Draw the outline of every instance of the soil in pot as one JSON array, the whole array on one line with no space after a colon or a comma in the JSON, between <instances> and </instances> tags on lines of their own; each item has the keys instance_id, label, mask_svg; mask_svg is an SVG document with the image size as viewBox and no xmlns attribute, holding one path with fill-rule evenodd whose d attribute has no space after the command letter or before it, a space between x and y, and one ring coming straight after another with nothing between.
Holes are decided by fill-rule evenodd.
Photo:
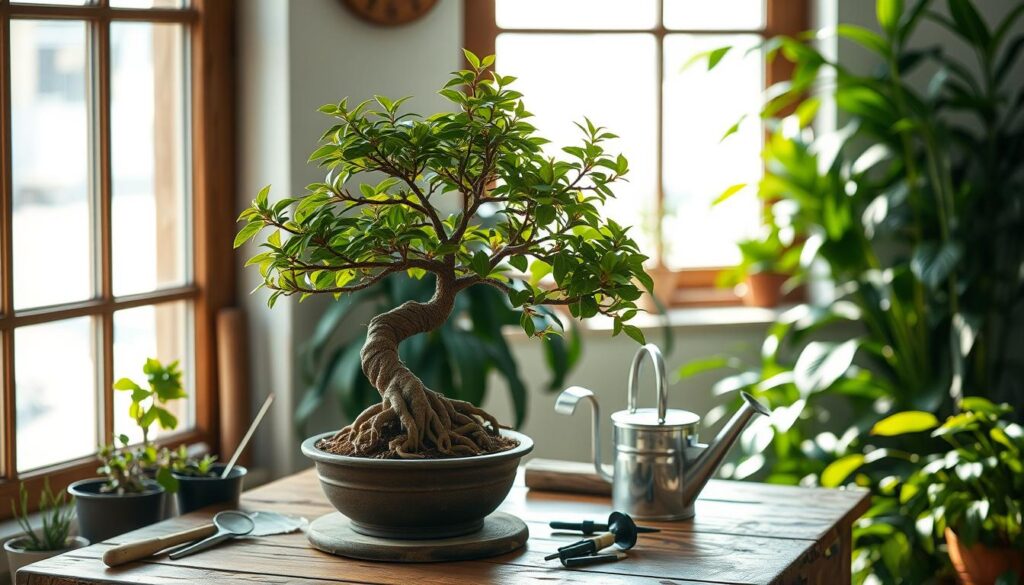
<instances>
[{"instance_id":1,"label":"soil in pot","mask_svg":"<svg viewBox=\"0 0 1024 585\"><path fill-rule=\"evenodd\" d=\"M211 474L206 476L199 476L174 473L174 477L178 480L179 486L176 495L178 514L184 514L208 506L218 504L225 504L232 509L238 508L244 477L247 472L245 467L235 465L226 479L220 477L227 464L213 464L211 468Z\"/></svg>"},{"instance_id":2,"label":"soil in pot","mask_svg":"<svg viewBox=\"0 0 1024 585\"><path fill-rule=\"evenodd\" d=\"M18 537L4 542L4 548L6 552L11 579L11 583L16 583L16 572L24 566L56 556L75 549L82 548L89 545L89 541L79 535L68 539L64 549L49 551L29 551L24 549L24 545L28 540L24 537Z\"/></svg>"},{"instance_id":3,"label":"soil in pot","mask_svg":"<svg viewBox=\"0 0 1024 585\"><path fill-rule=\"evenodd\" d=\"M950 559L961 583L965 585L989 585L996 582L999 576L1012 569L1020 576L1024 576L1024 551L1013 549L1009 547L990 547L978 542L968 548L960 541L955 532L947 527L944 534L948 545Z\"/></svg>"},{"instance_id":4,"label":"soil in pot","mask_svg":"<svg viewBox=\"0 0 1024 585\"><path fill-rule=\"evenodd\" d=\"M484 519L502 503L510 490L521 458L532 450L533 442L529 437L513 431L501 430L503 438L517 442L516 446L504 451L473 456L436 459L377 459L333 454L317 448L318 442L332 433L327 433L307 439L302 445L302 453L315 462L322 489L334 507L351 520L353 531L370 536L397 539L421 539L446 538L471 533L480 529Z\"/></svg>"},{"instance_id":5,"label":"soil in pot","mask_svg":"<svg viewBox=\"0 0 1024 585\"><path fill-rule=\"evenodd\" d=\"M152 524L162 519L164 510L164 489L156 482L148 481L146 492L120 495L102 492L101 488L106 483L106 479L97 478L73 482L68 488L68 492L75 497L76 511L81 535L94 544L126 532Z\"/></svg>"}]
</instances>

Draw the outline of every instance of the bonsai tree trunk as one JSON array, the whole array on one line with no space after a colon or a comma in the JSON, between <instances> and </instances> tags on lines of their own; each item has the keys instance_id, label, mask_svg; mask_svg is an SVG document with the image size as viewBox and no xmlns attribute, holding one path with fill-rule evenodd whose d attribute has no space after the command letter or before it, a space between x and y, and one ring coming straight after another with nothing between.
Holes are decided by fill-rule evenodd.
<instances>
[{"instance_id":1,"label":"bonsai tree trunk","mask_svg":"<svg viewBox=\"0 0 1024 585\"><path fill-rule=\"evenodd\" d=\"M361 352L361 363L364 374L381 395L382 401L363 411L354 422L317 446L325 451L345 455L385 458L395 457L408 458L474 455L511 448L515 443L498 435L499 424L491 415L467 402L451 399L429 389L400 359L398 349L400 343L411 336L431 331L443 325L452 311L457 292L454 276L438 274L434 296L426 303L410 301L375 317L369 322L367 338Z\"/></svg>"}]
</instances>

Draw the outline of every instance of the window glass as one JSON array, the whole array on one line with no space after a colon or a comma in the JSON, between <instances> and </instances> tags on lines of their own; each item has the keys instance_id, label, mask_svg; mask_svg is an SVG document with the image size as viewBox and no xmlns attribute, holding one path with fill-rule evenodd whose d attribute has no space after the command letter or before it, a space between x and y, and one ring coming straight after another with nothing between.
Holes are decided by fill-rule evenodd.
<instances>
[{"instance_id":1,"label":"window glass","mask_svg":"<svg viewBox=\"0 0 1024 585\"><path fill-rule=\"evenodd\" d=\"M664 12L664 23L666 28L680 30L717 30L721 31L752 30L763 28L765 19L765 8L763 0L715 0L711 2L704 0L663 0Z\"/></svg>"},{"instance_id":2,"label":"window glass","mask_svg":"<svg viewBox=\"0 0 1024 585\"><path fill-rule=\"evenodd\" d=\"M627 181L613 184L616 199L610 199L605 208L610 216L624 226L635 226L630 233L642 246L651 244L651 215L656 193L656 76L656 41L652 34L520 34L510 33L497 36L497 65L501 74L517 76L516 89L523 93L526 108L536 116L529 121L536 126L540 135L552 141L544 147L550 155L565 158L562 147L581 144L582 134L573 122L582 122L585 115L596 125L604 127L621 137L606 144L606 151L625 153L631 163ZM587 55L586 59L575 59L569 74L565 63L553 55Z\"/></svg>"},{"instance_id":3,"label":"window glass","mask_svg":"<svg viewBox=\"0 0 1024 585\"><path fill-rule=\"evenodd\" d=\"M186 175L184 30L182 25L114 22L111 26L111 124L113 283L114 295L122 295L151 291L157 288L184 284L188 277L186 267L190 265L187 247L188 208Z\"/></svg>"},{"instance_id":4,"label":"window glass","mask_svg":"<svg viewBox=\"0 0 1024 585\"><path fill-rule=\"evenodd\" d=\"M142 368L147 358L156 358L165 365L177 359L183 372L182 385L190 397L173 401L164 406L178 418L177 432L193 426L194 387L191 330L191 309L185 301L138 307L116 312L114 318L114 381L126 376L145 388L147 383ZM126 433L134 443L142 440L141 431L136 423L128 414L130 403L130 392L109 390L114 393L114 434ZM150 428L150 439L157 438L168 433L155 424Z\"/></svg>"},{"instance_id":5,"label":"window glass","mask_svg":"<svg viewBox=\"0 0 1024 585\"><path fill-rule=\"evenodd\" d=\"M656 3L651 0L496 0L495 9L496 22L500 28L585 29L652 29L657 23Z\"/></svg>"},{"instance_id":6,"label":"window glass","mask_svg":"<svg viewBox=\"0 0 1024 585\"><path fill-rule=\"evenodd\" d=\"M11 21L11 92L12 170L14 301L16 310L83 300L92 297L94 265L91 260L93 215L90 195L89 142L86 64L86 23L75 21L40 21L15 19ZM53 263L59 259L59 269Z\"/></svg>"},{"instance_id":7,"label":"window glass","mask_svg":"<svg viewBox=\"0 0 1024 585\"><path fill-rule=\"evenodd\" d=\"M762 128L757 114L763 83L761 54L757 51L745 53L760 40L756 35L697 35L678 34L667 36L664 44L665 56L663 118L664 211L662 219L664 261L670 268L733 266L740 261L736 241L754 234L758 224L760 204L755 195L755 184L761 175L762 163L759 155L762 144ZM703 61L684 68L693 55L726 45L738 45L710 72ZM726 188L739 183L751 185L720 205L712 208L711 204ZM747 117L736 133L723 140L723 136L746 113Z\"/></svg>"},{"instance_id":8,"label":"window glass","mask_svg":"<svg viewBox=\"0 0 1024 585\"><path fill-rule=\"evenodd\" d=\"M44 324L20 327L15 332L15 382L17 421L16 440L18 472L30 470L92 454L98 444L97 419L96 366L92 317L81 317Z\"/></svg>"}]
</instances>

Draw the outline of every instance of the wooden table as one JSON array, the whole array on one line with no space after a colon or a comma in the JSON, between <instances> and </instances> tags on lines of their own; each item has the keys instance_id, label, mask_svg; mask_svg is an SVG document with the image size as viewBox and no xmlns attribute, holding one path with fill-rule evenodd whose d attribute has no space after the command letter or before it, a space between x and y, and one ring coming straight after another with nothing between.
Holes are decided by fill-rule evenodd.
<instances>
[{"instance_id":1,"label":"wooden table","mask_svg":"<svg viewBox=\"0 0 1024 585\"><path fill-rule=\"evenodd\" d=\"M711 481L697 504L696 519L673 523L646 523L663 528L661 533L644 535L626 560L580 570L564 570L556 561L544 562L543 556L575 538L552 533L546 523L551 520L604 519L610 510L608 498L527 490L521 476L502 508L528 522L531 536L526 547L513 553L485 560L430 564L391 564L342 559L311 549L302 533L239 540L174 562L164 556L110 570L101 563L101 553L113 544L160 535L209 521L212 511L202 511L171 519L117 538L35 564L18 572L18 583L34 585L80 585L86 583L175 585L208 583L250 585L284 583L306 585L338 583L415 584L550 583L554 582L616 584L753 583L850 583L851 524L868 506L865 492L787 487L726 481ZM312 469L250 491L243 495L243 509L300 514L312 520L333 510L323 496Z\"/></svg>"}]
</instances>

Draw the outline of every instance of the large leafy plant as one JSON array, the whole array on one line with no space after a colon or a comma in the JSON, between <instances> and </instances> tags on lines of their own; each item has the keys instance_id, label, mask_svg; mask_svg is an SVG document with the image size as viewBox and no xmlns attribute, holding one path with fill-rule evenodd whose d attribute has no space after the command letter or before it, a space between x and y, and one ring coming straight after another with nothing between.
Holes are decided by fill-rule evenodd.
<instances>
[{"instance_id":1,"label":"large leafy plant","mask_svg":"<svg viewBox=\"0 0 1024 585\"><path fill-rule=\"evenodd\" d=\"M1024 40L1013 32L1024 11L1019 5L1003 21L989 25L967 0L917 1L905 9L899 0L878 0L878 32L846 24L818 34L836 34L876 56L877 68L867 75L847 69L807 43L810 37L772 39L765 45L769 58L793 62L793 80L771 89L762 115L773 129L765 147L766 172L758 191L802 255L797 277L807 276L813 262L835 283L836 298L822 305L802 305L784 314L768 331L759 363L720 382L715 390L724 396L745 388L776 407L772 419L753 425L743 437L744 457L733 469L736 477L761 477L773 482L838 485L848 478L850 467L864 464L855 481L874 490L873 507L855 530L857 578L872 577L886 583L919 583L941 570L948 561L919 538L912 510L885 488L891 477L905 477L915 468L912 461L885 456L890 448L916 455L930 453L932 438L902 436L899 441L866 432L888 414L912 409L942 418L957 413L962 397L976 395L1015 405L1024 404L1023 361L1016 335L1024 305L1021 267L1024 261L1024 121L1021 116L1024 92L1020 77L1008 74L1017 64ZM927 20L951 32L970 66L942 46L914 48L918 26ZM842 125L837 132L815 136L810 128L823 98L834 98ZM906 80L911 73L931 76L924 90ZM710 54L716 64L728 50L724 48ZM709 363L736 366L734 360L719 358Z\"/></svg>"},{"instance_id":2,"label":"large leafy plant","mask_svg":"<svg viewBox=\"0 0 1024 585\"><path fill-rule=\"evenodd\" d=\"M334 120L310 158L328 170L325 181L309 185L304 195L271 203L265 188L239 219L244 224L234 241L237 247L268 229L264 249L248 261L258 266L272 303L282 295L343 294L360 292L399 272L414 278L433 277L434 291L427 302L408 301L371 319L360 355L361 369L382 398L319 448L341 454L374 457L466 456L509 448L494 417L470 403L429 389L403 362L397 347L408 338L438 329L449 319L459 294L476 285L494 288L521 310L520 325L529 336L552 334L552 327L536 328L539 306L566 306L575 318L605 315L613 319L614 331L643 341L641 330L627 323L636 314L641 282L649 291L653 284L642 268L645 257L623 227L602 217L599 208L628 169L626 158L606 153L605 143L616 136L588 121L581 126L582 144L562 148L566 161L545 155L520 94L509 86L515 79L488 71L494 57L480 59L466 51L469 69L456 72L440 92L457 110L424 117L400 111L405 99L394 100L381 96L352 107L346 100L320 108ZM482 220L488 209L494 210L498 220L485 227Z\"/></svg>"}]
</instances>

